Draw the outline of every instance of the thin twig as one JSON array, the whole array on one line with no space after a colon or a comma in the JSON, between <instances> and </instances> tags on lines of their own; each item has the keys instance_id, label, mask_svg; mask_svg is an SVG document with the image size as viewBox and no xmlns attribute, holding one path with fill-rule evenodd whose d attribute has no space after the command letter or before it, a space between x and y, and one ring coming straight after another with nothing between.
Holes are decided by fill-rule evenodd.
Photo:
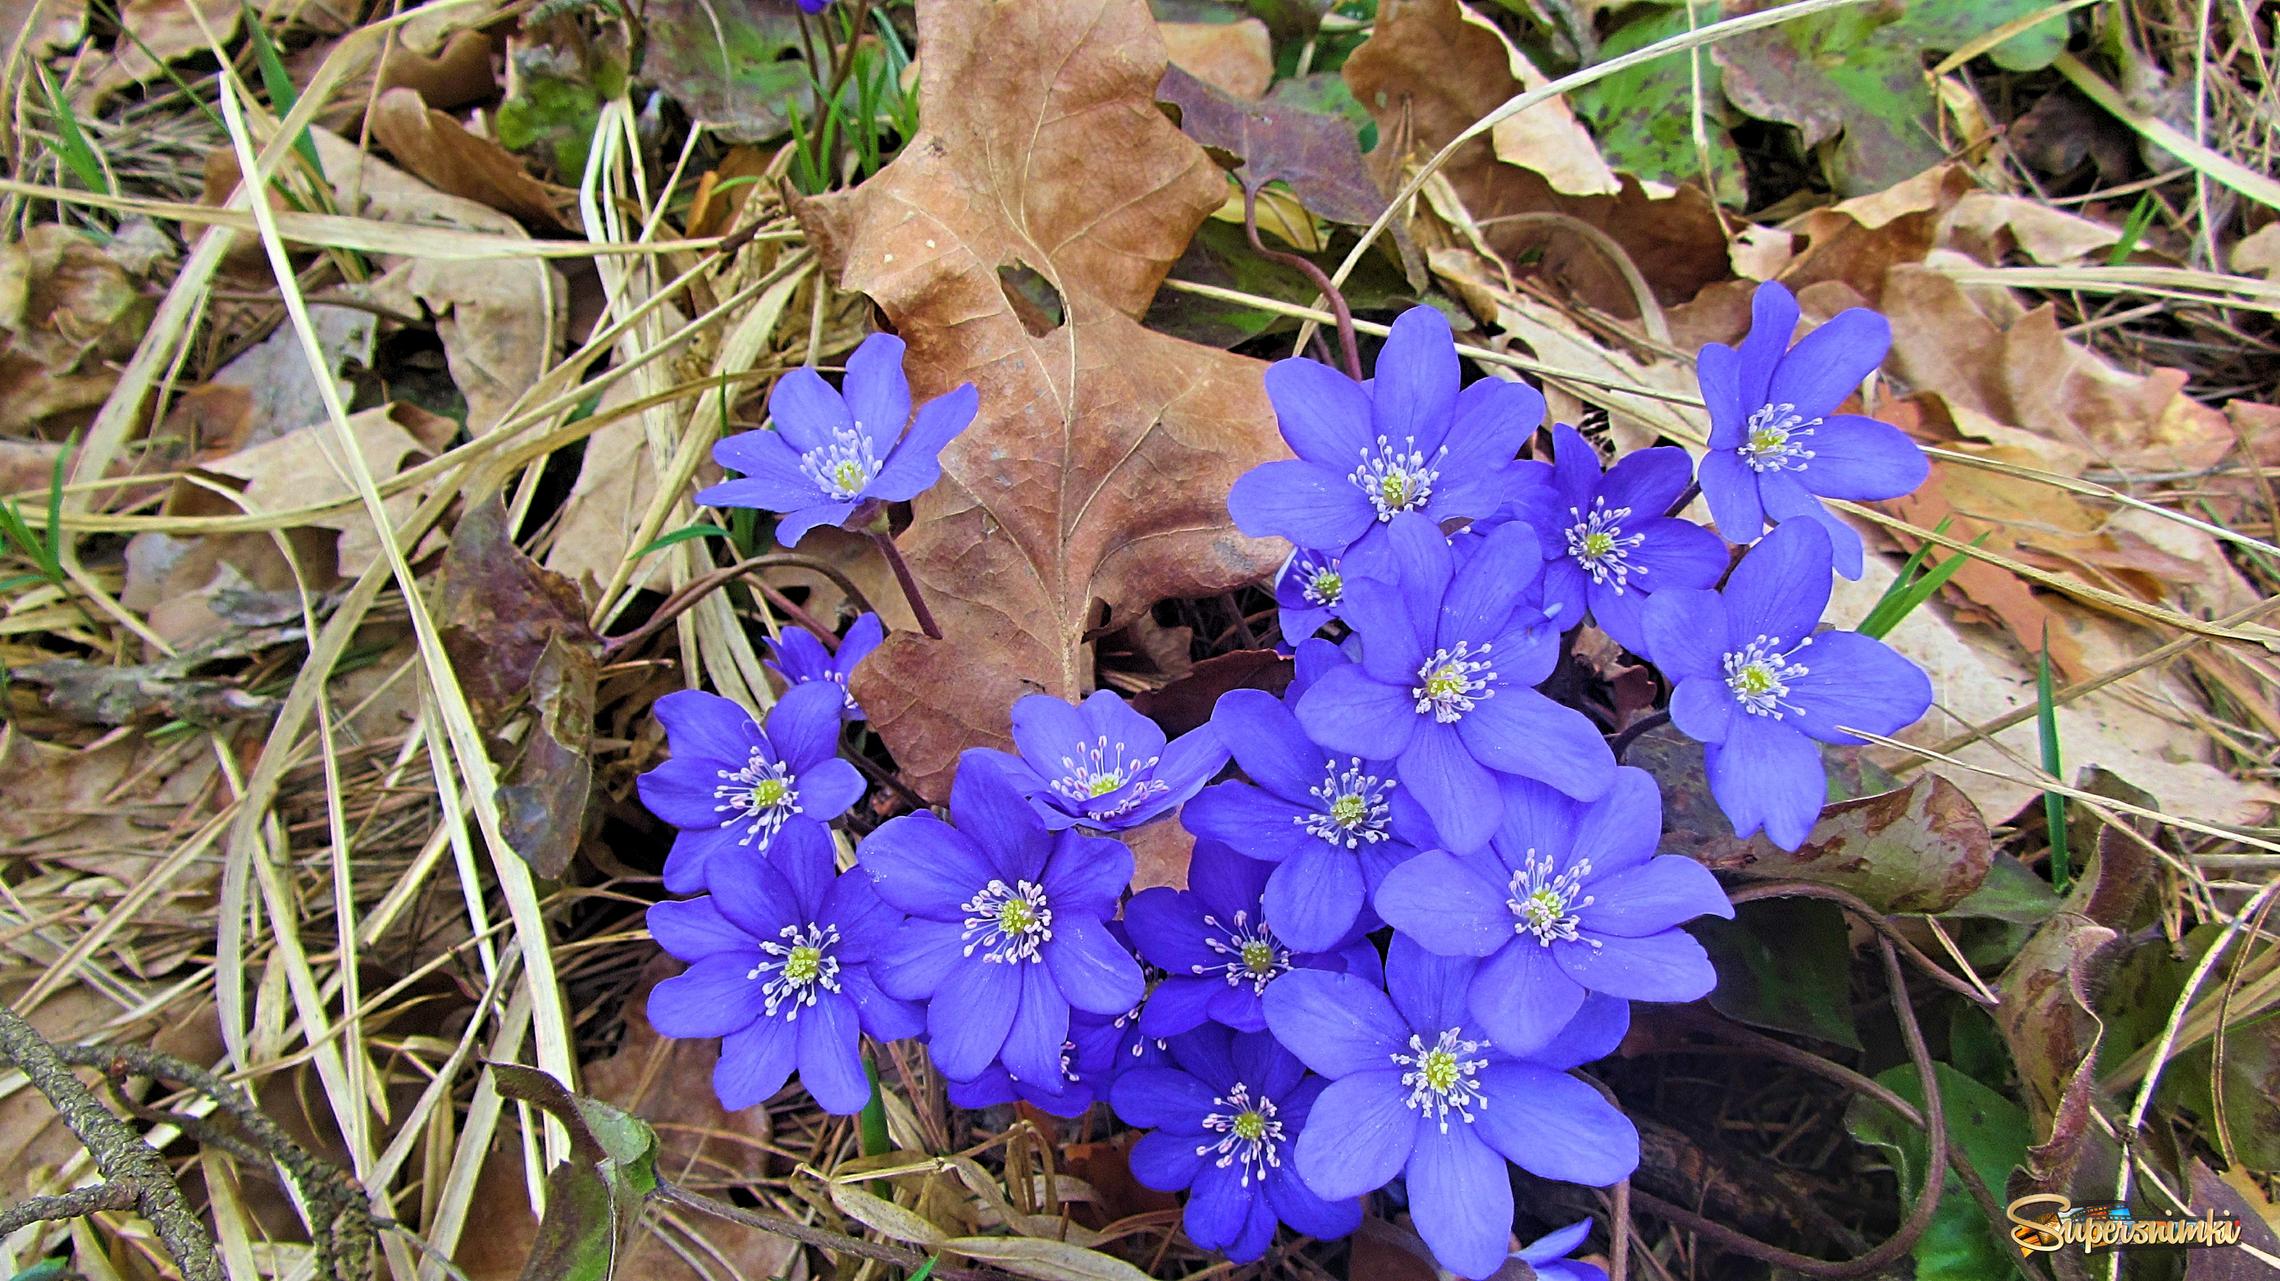
<instances>
[{"instance_id":1,"label":"thin twig","mask_svg":"<svg viewBox=\"0 0 2280 1281\"><path fill-rule=\"evenodd\" d=\"M818 558L800 554L778 552L751 557L710 572L683 585L664 601L652 616L633 631L603 640L604 657L611 657L624 652L648 638L714 590L755 569L779 566L805 569L826 577L865 612L876 612L864 594L838 567Z\"/></svg>"},{"instance_id":2,"label":"thin twig","mask_svg":"<svg viewBox=\"0 0 2280 1281\"><path fill-rule=\"evenodd\" d=\"M80 1218L105 1210L123 1211L133 1209L137 1203L136 1189L127 1183L112 1181L86 1186L61 1194L37 1197L0 1209L0 1236L8 1235L35 1222Z\"/></svg>"},{"instance_id":3,"label":"thin twig","mask_svg":"<svg viewBox=\"0 0 2280 1281\"><path fill-rule=\"evenodd\" d=\"M1341 355L1347 375L1357 382L1364 381L1353 317L1343 293L1317 265L1301 255L1269 249L1261 241L1256 220L1256 189L1251 183L1241 183L1244 193L1244 226L1249 243L1255 252L1268 260L1300 271L1328 302L1334 315Z\"/></svg>"},{"instance_id":4,"label":"thin twig","mask_svg":"<svg viewBox=\"0 0 2280 1281\"><path fill-rule=\"evenodd\" d=\"M913 574L890 533L874 529L869 534L891 568L910 606L922 632L930 639L941 640L943 635L924 599Z\"/></svg>"},{"instance_id":5,"label":"thin twig","mask_svg":"<svg viewBox=\"0 0 2280 1281\"><path fill-rule=\"evenodd\" d=\"M869 1241L779 1216L757 1213L660 1179L654 1198L826 1251L889 1263L911 1270L925 1265L928 1256L913 1249ZM966 1268L937 1263L931 1275L950 1281L1011 1281L1008 1274L994 1270Z\"/></svg>"},{"instance_id":6,"label":"thin twig","mask_svg":"<svg viewBox=\"0 0 2280 1281\"><path fill-rule=\"evenodd\" d=\"M1983 991L1948 971L1919 949L1870 904L1850 893L1832 886L1796 881L1776 881L1737 889L1729 893L1730 900L1737 905L1761 899L1780 897L1817 898L1837 903L1886 941L1897 946L1908 959L1933 980L1982 1006L1995 1004Z\"/></svg>"},{"instance_id":7,"label":"thin twig","mask_svg":"<svg viewBox=\"0 0 2280 1281\"><path fill-rule=\"evenodd\" d=\"M1626 751L1638 738L1669 723L1671 718L1669 711L1664 709L1636 718L1617 733L1609 737L1609 748L1615 759L1620 763Z\"/></svg>"}]
</instances>

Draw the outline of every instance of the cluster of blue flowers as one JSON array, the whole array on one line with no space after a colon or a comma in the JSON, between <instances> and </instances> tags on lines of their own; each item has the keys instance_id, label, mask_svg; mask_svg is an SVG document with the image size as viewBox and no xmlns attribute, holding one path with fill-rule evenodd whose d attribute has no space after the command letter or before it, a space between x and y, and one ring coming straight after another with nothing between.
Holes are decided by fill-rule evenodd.
<instances>
[{"instance_id":1,"label":"cluster of blue flowers","mask_svg":"<svg viewBox=\"0 0 2280 1281\"><path fill-rule=\"evenodd\" d=\"M860 798L861 776L835 754L841 721L860 716L845 677L881 637L867 615L833 653L803 634L774 647L787 690L761 724L728 700L688 691L660 702L672 758L640 780L643 801L680 830L664 874L669 889L703 896L653 908L652 933L690 968L654 989L649 1014L666 1036L722 1038L716 1088L726 1107L760 1103L796 1072L821 1107L852 1114L870 1099L858 1042L920 1036L961 1107L1017 1101L1070 1117L1102 1101L1144 1134L1131 1153L1142 1184L1187 1193L1184 1226L1195 1243L1245 1261L1263 1254L1281 1224L1318 1239L1352 1232L1368 1195L1399 1179L1419 1234L1448 1271L1483 1278L1518 1257L1544 1276L1589 1281L1599 1270L1565 1258L1587 1234L1582 1223L1514 1251L1510 1164L1545 1178L1606 1187L1630 1175L1640 1150L1632 1123L1575 1070L1617 1047L1636 1001L1694 1001L1717 980L1686 922L1733 909L1700 863L1659 853L1662 799L1652 777L1615 761L1604 727L1539 691L1586 618L1664 675L1672 724L1704 745L1711 790L1737 829L1794 849L1817 819L1826 786L1819 747L1902 730L1929 706L1925 675L1873 638L1818 628L1836 570L1859 573L1860 541L1819 499L1894 497L1923 479L1922 453L1886 424L1833 411L1881 359L1888 335L1874 314L1847 311L1791 348L1795 301L1766 285L1747 341L1700 357L1714 435L1698 473L1683 449L1642 449L1606 468L1580 433L1555 426L1549 463L1519 458L1545 419L1545 401L1527 385L1489 378L1464 388L1448 324L1424 307L1397 319L1368 384L1302 358L1273 365L1266 383L1294 458L1253 469L1229 496L1237 526L1296 548L1273 584L1295 673L1284 695L1240 689L1220 699L1208 724L1174 740L1108 690L1075 705L1032 695L1010 709L1014 753L975 748L962 755L947 810L887 820L839 871L827 824ZM918 492L975 409L971 387L912 410L896 340L877 336L851 358L844 397L811 373L787 376L771 399L777 430L722 441L716 456L746 474L703 497L786 512L779 538ZM1186 888L1129 892L1134 857L1115 835L1174 815L1196 839ZM1699 483L1719 532L1681 518Z\"/></svg>"}]
</instances>

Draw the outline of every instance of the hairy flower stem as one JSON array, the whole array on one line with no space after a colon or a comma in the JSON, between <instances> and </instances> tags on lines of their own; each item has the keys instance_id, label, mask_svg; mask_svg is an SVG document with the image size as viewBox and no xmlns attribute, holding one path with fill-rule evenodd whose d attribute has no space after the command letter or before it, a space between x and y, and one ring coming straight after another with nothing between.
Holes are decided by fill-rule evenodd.
<instances>
[{"instance_id":1,"label":"hairy flower stem","mask_svg":"<svg viewBox=\"0 0 2280 1281\"><path fill-rule=\"evenodd\" d=\"M892 1148L883 1101L883 1090L874 1055L863 1055L864 1072L872 1092L858 1118L858 1140L860 1153L867 1157L885 1154ZM883 1179L872 1184L873 1194L891 1201L893 1193L892 1185Z\"/></svg>"},{"instance_id":2,"label":"hairy flower stem","mask_svg":"<svg viewBox=\"0 0 2280 1281\"><path fill-rule=\"evenodd\" d=\"M1699 496L1701 491L1698 483L1690 481L1687 486L1664 514L1667 518L1676 518Z\"/></svg>"},{"instance_id":3,"label":"hairy flower stem","mask_svg":"<svg viewBox=\"0 0 2280 1281\"><path fill-rule=\"evenodd\" d=\"M875 613L869 601L841 570L820 558L781 552L751 557L710 572L685 584L659 606L652 616L633 631L602 639L604 658L615 657L648 638L713 591L753 570L776 566L804 568L828 578L862 610ZM817 635L827 649L837 650L838 636L768 585L759 585L772 604Z\"/></svg>"},{"instance_id":4,"label":"hairy flower stem","mask_svg":"<svg viewBox=\"0 0 2280 1281\"><path fill-rule=\"evenodd\" d=\"M929 639L942 640L943 635L926 603L912 573L890 534L873 528L869 533L892 569L920 628Z\"/></svg>"},{"instance_id":5,"label":"hairy flower stem","mask_svg":"<svg viewBox=\"0 0 2280 1281\"><path fill-rule=\"evenodd\" d=\"M1635 719L1616 734L1609 737L1609 744L1612 754L1618 763L1622 762L1625 752L1637 739L1654 730L1669 723L1671 714L1666 709L1656 711Z\"/></svg>"},{"instance_id":6,"label":"hairy flower stem","mask_svg":"<svg viewBox=\"0 0 2280 1281\"><path fill-rule=\"evenodd\" d=\"M1304 275L1330 305L1335 318L1341 356L1347 375L1358 383L1364 380L1352 314L1344 295L1318 266L1303 256L1267 248L1260 238L1256 216L1256 188L1244 182L1244 226L1249 243L1256 253L1273 262L1290 267Z\"/></svg>"}]
</instances>

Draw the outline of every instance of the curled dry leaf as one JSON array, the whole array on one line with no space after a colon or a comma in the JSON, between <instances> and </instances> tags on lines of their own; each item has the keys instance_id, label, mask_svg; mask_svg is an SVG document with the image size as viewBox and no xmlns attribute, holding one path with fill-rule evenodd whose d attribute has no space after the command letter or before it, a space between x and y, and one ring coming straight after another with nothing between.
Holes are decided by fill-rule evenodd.
<instances>
[{"instance_id":1,"label":"curled dry leaf","mask_svg":"<svg viewBox=\"0 0 2280 1281\"><path fill-rule=\"evenodd\" d=\"M489 206L529 224L554 228L567 227L559 211L575 201L575 193L532 177L519 159L492 139L471 132L448 113L431 109L412 89L396 88L383 93L368 118L373 135L405 170L442 191Z\"/></svg>"},{"instance_id":2,"label":"curled dry leaf","mask_svg":"<svg viewBox=\"0 0 2280 1281\"><path fill-rule=\"evenodd\" d=\"M335 427L322 422L290 431L224 457L203 462L196 470L240 489L241 498L234 504L188 486L178 488L174 510L276 512L324 503L347 503L359 492L346 476ZM376 483L392 477L413 461L422 461L442 451L452 436L453 423L413 406L393 402L351 415L346 425ZM359 503L310 517L305 526L340 532L336 562L317 566L321 581L357 575L380 559L381 535ZM408 517L422 495L409 488L382 500L393 524Z\"/></svg>"},{"instance_id":3,"label":"curled dry leaf","mask_svg":"<svg viewBox=\"0 0 2280 1281\"><path fill-rule=\"evenodd\" d=\"M86 24L86 0L0 0L0 31L22 34L24 54L32 58L40 58L55 50L66 48L76 43L84 32Z\"/></svg>"},{"instance_id":4,"label":"curled dry leaf","mask_svg":"<svg viewBox=\"0 0 2280 1281\"><path fill-rule=\"evenodd\" d=\"M1274 181L1284 181L1308 212L1341 224L1368 225L1385 208L1385 196L1367 169L1354 126L1341 115L1315 111L1278 93L1256 103L1233 100L1176 65L1166 75L1157 95L1181 109L1181 130L1196 141L1237 161L1233 174L1244 187L1254 192Z\"/></svg>"},{"instance_id":5,"label":"curled dry leaf","mask_svg":"<svg viewBox=\"0 0 2280 1281\"><path fill-rule=\"evenodd\" d=\"M695 120L706 123L731 142L757 143L780 137L789 125L789 109L796 107L803 119L813 120L817 94L804 61L790 56L801 49L800 11L792 0L653 0L641 10L647 51L641 68Z\"/></svg>"},{"instance_id":6,"label":"curled dry leaf","mask_svg":"<svg viewBox=\"0 0 2280 1281\"><path fill-rule=\"evenodd\" d=\"M158 78L169 64L213 49L207 31L227 49L236 37L245 7L240 0L128 0L118 8L118 22L133 38L120 37L109 62L92 81L90 105L98 105L123 89Z\"/></svg>"},{"instance_id":7,"label":"curled dry leaf","mask_svg":"<svg viewBox=\"0 0 2280 1281\"><path fill-rule=\"evenodd\" d=\"M1497 135L1469 143L1440 171L1489 245L1510 264L1538 254L1535 271L1593 307L1624 319L1640 315L1632 288L1601 247L1560 224L1571 218L1607 235L1640 270L1660 302L1675 305L1728 275L1726 236L1714 204L1698 188L1684 187L1667 199L1655 199L1634 179L1617 179L1599 158L1594 142L1563 104L1555 100L1501 123ZM1389 190L1403 177L1398 166L1432 153L1530 84L1534 73L1493 27L1454 0L1399 0L1385 5L1370 37L1344 65L1346 83L1379 125L1381 142L1371 156Z\"/></svg>"},{"instance_id":8,"label":"curled dry leaf","mask_svg":"<svg viewBox=\"0 0 2280 1281\"><path fill-rule=\"evenodd\" d=\"M934 397L967 380L979 387L980 416L942 455L944 479L913 504L913 525L899 540L948 640L898 633L857 674L857 695L915 787L941 798L962 748L1009 743L1009 706L1024 692L1077 698L1092 685L1091 637L1129 621L1157 599L1223 592L1273 571L1278 549L1233 531L1223 497L1240 472L1281 452L1256 362L1150 332L1138 325L1167 269L1226 192L1223 177L1202 149L1176 131L1153 102L1165 60L1153 21L1141 0L975 5L927 0L919 8L924 130L886 170L853 192L805 203L801 214L846 288L871 295L906 340L913 398ZM1031 328L1000 275L1031 272L1054 294L1064 320Z\"/></svg>"},{"instance_id":9,"label":"curled dry leaf","mask_svg":"<svg viewBox=\"0 0 2280 1281\"><path fill-rule=\"evenodd\" d=\"M1897 790L1830 804L1800 849L1785 853L1760 836L1744 841L1725 836L1688 852L1714 869L1752 877L1804 880L1843 889L1888 913L1937 913L1955 905L1975 891L1986 877L1994 852L1986 822L1962 791L1944 779L1927 775Z\"/></svg>"},{"instance_id":10,"label":"curled dry leaf","mask_svg":"<svg viewBox=\"0 0 2280 1281\"><path fill-rule=\"evenodd\" d=\"M131 356L155 307L132 274L93 235L61 224L41 224L28 228L21 239L0 248L0 432L26 434L47 419L99 406L117 380L110 363Z\"/></svg>"},{"instance_id":11,"label":"curled dry leaf","mask_svg":"<svg viewBox=\"0 0 2280 1281\"><path fill-rule=\"evenodd\" d=\"M1157 26L1171 64L1216 90L1237 99L1255 100L1267 92L1275 71L1270 33L1265 24L1254 17L1231 22L1162 22Z\"/></svg>"}]
</instances>

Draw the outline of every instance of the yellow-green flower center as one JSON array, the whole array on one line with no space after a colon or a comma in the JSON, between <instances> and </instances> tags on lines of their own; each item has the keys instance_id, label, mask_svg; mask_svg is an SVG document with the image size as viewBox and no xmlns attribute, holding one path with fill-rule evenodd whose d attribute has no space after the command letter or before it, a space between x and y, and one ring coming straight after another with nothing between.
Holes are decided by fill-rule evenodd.
<instances>
[{"instance_id":1,"label":"yellow-green flower center","mask_svg":"<svg viewBox=\"0 0 2280 1281\"><path fill-rule=\"evenodd\" d=\"M757 808L772 808L782 803L789 789L785 780L778 778L764 778L755 783L751 790L753 806Z\"/></svg>"},{"instance_id":2,"label":"yellow-green flower center","mask_svg":"<svg viewBox=\"0 0 2280 1281\"><path fill-rule=\"evenodd\" d=\"M839 488L845 491L856 491L861 489L867 479L864 467L854 459L843 459L834 466L832 475Z\"/></svg>"},{"instance_id":3,"label":"yellow-green flower center","mask_svg":"<svg viewBox=\"0 0 2280 1281\"><path fill-rule=\"evenodd\" d=\"M1097 798L1115 791L1123 785L1124 781L1121 771L1096 776L1085 786L1088 797Z\"/></svg>"},{"instance_id":4,"label":"yellow-green flower center","mask_svg":"<svg viewBox=\"0 0 2280 1281\"><path fill-rule=\"evenodd\" d=\"M1383 507L1393 510L1405 510L1409 506L1412 487L1410 477L1403 473L1392 473L1382 478L1379 485L1379 496Z\"/></svg>"},{"instance_id":5,"label":"yellow-green flower center","mask_svg":"<svg viewBox=\"0 0 2280 1281\"><path fill-rule=\"evenodd\" d=\"M1418 1070L1426 1087L1437 1094L1447 1094L1456 1084L1459 1076L1460 1064L1457 1056L1446 1050L1436 1049L1427 1052L1419 1065Z\"/></svg>"},{"instance_id":6,"label":"yellow-green flower center","mask_svg":"<svg viewBox=\"0 0 2280 1281\"><path fill-rule=\"evenodd\" d=\"M1744 695L1758 695L1771 692L1778 682L1769 666L1762 662L1753 662L1744 665L1735 673L1732 684L1736 691Z\"/></svg>"},{"instance_id":7,"label":"yellow-green flower center","mask_svg":"<svg viewBox=\"0 0 2280 1281\"><path fill-rule=\"evenodd\" d=\"M794 984L812 981L819 974L822 952L817 946L794 946L789 952L783 965L782 976Z\"/></svg>"},{"instance_id":8,"label":"yellow-green flower center","mask_svg":"<svg viewBox=\"0 0 2280 1281\"><path fill-rule=\"evenodd\" d=\"M1232 1122L1231 1131L1238 1139L1255 1142L1264 1138L1267 1127L1267 1119L1257 1110L1247 1110L1237 1114Z\"/></svg>"},{"instance_id":9,"label":"yellow-green flower center","mask_svg":"<svg viewBox=\"0 0 2280 1281\"><path fill-rule=\"evenodd\" d=\"M1601 530L1587 533L1582 540L1582 552L1587 557L1604 557L1612 551L1615 545L1615 539L1612 533Z\"/></svg>"},{"instance_id":10,"label":"yellow-green flower center","mask_svg":"<svg viewBox=\"0 0 2280 1281\"><path fill-rule=\"evenodd\" d=\"M997 915L998 929L1008 935L1024 935L1036 927L1036 913L1024 899L1010 898L1000 906Z\"/></svg>"},{"instance_id":11,"label":"yellow-green flower center","mask_svg":"<svg viewBox=\"0 0 2280 1281\"><path fill-rule=\"evenodd\" d=\"M1753 452L1763 454L1779 450L1789 442L1789 432L1780 425L1766 425L1751 433L1750 446Z\"/></svg>"},{"instance_id":12,"label":"yellow-green flower center","mask_svg":"<svg viewBox=\"0 0 2280 1281\"><path fill-rule=\"evenodd\" d=\"M1345 794L1332 801L1329 810L1329 818L1336 827L1350 831L1363 825L1368 819L1368 804L1363 796L1356 794Z\"/></svg>"},{"instance_id":13,"label":"yellow-green flower center","mask_svg":"<svg viewBox=\"0 0 2280 1281\"><path fill-rule=\"evenodd\" d=\"M1426 697L1435 700L1450 699L1466 692L1466 675L1454 665L1447 665L1436 670L1425 681Z\"/></svg>"},{"instance_id":14,"label":"yellow-green flower center","mask_svg":"<svg viewBox=\"0 0 2280 1281\"><path fill-rule=\"evenodd\" d=\"M1256 976L1268 976L1274 974L1276 963L1275 948L1270 944L1262 940L1247 942L1242 946L1241 957L1244 968L1249 974Z\"/></svg>"}]
</instances>

